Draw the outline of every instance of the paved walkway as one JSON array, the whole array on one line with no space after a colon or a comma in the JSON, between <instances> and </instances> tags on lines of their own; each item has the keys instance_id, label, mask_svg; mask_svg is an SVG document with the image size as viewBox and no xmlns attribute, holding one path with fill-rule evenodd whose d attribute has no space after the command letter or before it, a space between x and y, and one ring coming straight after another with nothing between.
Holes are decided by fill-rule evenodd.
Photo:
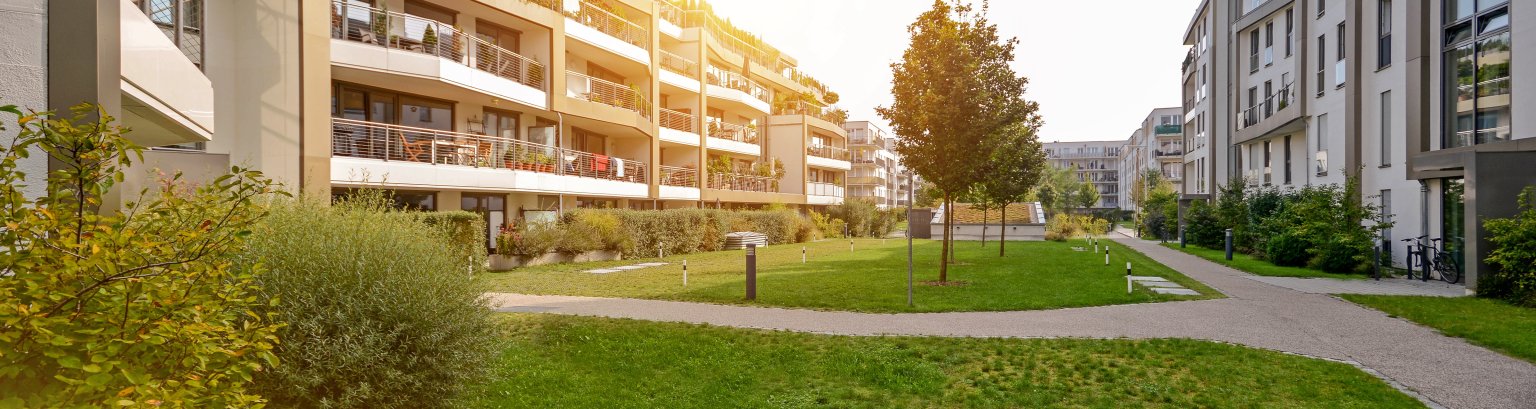
<instances>
[{"instance_id":1,"label":"paved walkway","mask_svg":"<svg viewBox=\"0 0 1536 409\"><path fill-rule=\"evenodd\" d=\"M1348 362L1361 366L1434 405L1456 408L1536 408L1536 366L1442 335L1433 330L1325 295L1298 291L1257 280L1250 275L1149 242L1131 239L1117 240L1229 296L1225 299L1110 306L1042 311L877 314L734 306L648 300L492 294L499 310L629 318L848 335L899 335L1005 337L1179 338L1213 340Z\"/></svg>"}]
</instances>

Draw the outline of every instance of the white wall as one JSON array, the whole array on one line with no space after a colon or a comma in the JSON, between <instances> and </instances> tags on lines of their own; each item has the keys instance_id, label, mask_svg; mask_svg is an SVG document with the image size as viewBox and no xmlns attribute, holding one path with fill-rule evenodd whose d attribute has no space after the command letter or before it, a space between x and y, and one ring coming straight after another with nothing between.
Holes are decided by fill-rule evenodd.
<instances>
[{"instance_id":1,"label":"white wall","mask_svg":"<svg viewBox=\"0 0 1536 409\"><path fill-rule=\"evenodd\" d=\"M24 109L47 110L46 23L47 0L0 0L0 27L5 27L7 34L0 37L0 83L0 105L16 105ZM28 185L22 188L23 195L29 199L41 196L45 190L43 178L47 171L47 162L40 153L18 162L18 171L29 175ZM14 118L6 114L0 116L0 122L5 124L5 130L0 130L0 143L9 145L17 133Z\"/></svg>"}]
</instances>

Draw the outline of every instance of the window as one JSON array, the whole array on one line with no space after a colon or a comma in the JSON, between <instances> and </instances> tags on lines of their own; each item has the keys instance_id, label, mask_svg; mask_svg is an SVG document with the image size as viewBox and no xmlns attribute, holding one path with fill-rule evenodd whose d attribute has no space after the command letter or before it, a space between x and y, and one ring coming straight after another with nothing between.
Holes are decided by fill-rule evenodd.
<instances>
[{"instance_id":1,"label":"window","mask_svg":"<svg viewBox=\"0 0 1536 409\"><path fill-rule=\"evenodd\" d=\"M1274 28L1274 22L1268 22L1265 26L1265 45L1263 57L1265 66L1271 66L1273 63Z\"/></svg>"},{"instance_id":2,"label":"window","mask_svg":"<svg viewBox=\"0 0 1536 409\"><path fill-rule=\"evenodd\" d=\"M1382 69L1390 66L1392 55L1391 35L1392 29L1392 21L1391 0L1378 0L1378 69Z\"/></svg>"},{"instance_id":3,"label":"window","mask_svg":"<svg viewBox=\"0 0 1536 409\"><path fill-rule=\"evenodd\" d=\"M1322 114L1317 116L1317 120L1316 143L1316 175L1321 176L1326 175L1328 170L1327 157L1327 146L1328 114Z\"/></svg>"},{"instance_id":4,"label":"window","mask_svg":"<svg viewBox=\"0 0 1536 409\"><path fill-rule=\"evenodd\" d=\"M1292 135L1286 135L1283 140L1283 163L1284 167L1283 176L1283 184L1290 184L1292 180Z\"/></svg>"},{"instance_id":5,"label":"window","mask_svg":"<svg viewBox=\"0 0 1536 409\"><path fill-rule=\"evenodd\" d=\"M1380 130L1380 155L1381 167L1391 167L1391 134L1392 124L1391 91L1383 91L1380 96L1381 129Z\"/></svg>"},{"instance_id":6,"label":"window","mask_svg":"<svg viewBox=\"0 0 1536 409\"><path fill-rule=\"evenodd\" d=\"M1318 18L1322 17L1325 13L1326 9L1326 0L1317 0L1316 5L1317 3L1317 16Z\"/></svg>"},{"instance_id":7,"label":"window","mask_svg":"<svg viewBox=\"0 0 1536 409\"><path fill-rule=\"evenodd\" d=\"M1346 66L1345 62L1346 56L1346 23L1342 22L1336 26L1336 42L1335 83L1336 87L1341 87L1345 84L1346 76Z\"/></svg>"},{"instance_id":8,"label":"window","mask_svg":"<svg viewBox=\"0 0 1536 409\"><path fill-rule=\"evenodd\" d=\"M1250 33L1250 59L1249 57L1250 72L1257 72L1259 65L1259 54L1260 36L1259 31L1255 30Z\"/></svg>"},{"instance_id":9,"label":"window","mask_svg":"<svg viewBox=\"0 0 1536 409\"><path fill-rule=\"evenodd\" d=\"M1263 146L1263 182L1269 185L1272 181L1272 161L1271 163L1272 155L1272 141L1266 140Z\"/></svg>"},{"instance_id":10,"label":"window","mask_svg":"<svg viewBox=\"0 0 1536 409\"><path fill-rule=\"evenodd\" d=\"M1273 114L1273 86L1272 81L1265 81L1264 86L1264 92L1265 98L1263 102L1264 112L1264 117L1267 119Z\"/></svg>"},{"instance_id":11,"label":"window","mask_svg":"<svg viewBox=\"0 0 1536 409\"><path fill-rule=\"evenodd\" d=\"M1287 9L1285 16L1285 42L1284 47L1286 57L1289 57L1293 55L1294 18L1293 19L1294 9Z\"/></svg>"},{"instance_id":12,"label":"window","mask_svg":"<svg viewBox=\"0 0 1536 409\"><path fill-rule=\"evenodd\" d=\"M1442 135L1441 148L1451 148L1509 140L1511 116L1511 33L1508 1L1486 0L1474 4L1471 0L1461 0L1446 3L1447 23L1443 29L1444 49L1443 59L1445 78L1443 82L1445 99L1442 105L1445 128Z\"/></svg>"},{"instance_id":13,"label":"window","mask_svg":"<svg viewBox=\"0 0 1536 409\"><path fill-rule=\"evenodd\" d=\"M203 54L204 0L135 0L134 3L183 53L194 65L202 68L204 61Z\"/></svg>"},{"instance_id":14,"label":"window","mask_svg":"<svg viewBox=\"0 0 1536 409\"><path fill-rule=\"evenodd\" d=\"M1325 81L1326 39L1326 35L1319 35L1317 38L1317 53L1316 60L1317 70L1316 72L1317 96L1321 97L1325 91L1324 85Z\"/></svg>"}]
</instances>

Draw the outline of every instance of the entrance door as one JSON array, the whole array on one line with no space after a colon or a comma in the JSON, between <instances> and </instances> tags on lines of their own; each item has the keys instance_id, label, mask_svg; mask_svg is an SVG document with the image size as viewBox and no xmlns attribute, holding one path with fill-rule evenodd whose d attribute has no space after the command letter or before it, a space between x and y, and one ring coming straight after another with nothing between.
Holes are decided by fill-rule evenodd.
<instances>
[{"instance_id":1,"label":"entrance door","mask_svg":"<svg viewBox=\"0 0 1536 409\"><path fill-rule=\"evenodd\" d=\"M464 193L461 198L461 210L473 212L481 215L486 227L486 248L494 252L496 248L496 237L500 231L500 227L506 223L505 210L505 196L497 194L478 194Z\"/></svg>"},{"instance_id":2,"label":"entrance door","mask_svg":"<svg viewBox=\"0 0 1536 409\"><path fill-rule=\"evenodd\" d=\"M1466 271L1464 252L1465 223L1464 178L1448 178L1442 180L1441 226L1442 248L1451 255L1455 262L1462 271Z\"/></svg>"}]
</instances>

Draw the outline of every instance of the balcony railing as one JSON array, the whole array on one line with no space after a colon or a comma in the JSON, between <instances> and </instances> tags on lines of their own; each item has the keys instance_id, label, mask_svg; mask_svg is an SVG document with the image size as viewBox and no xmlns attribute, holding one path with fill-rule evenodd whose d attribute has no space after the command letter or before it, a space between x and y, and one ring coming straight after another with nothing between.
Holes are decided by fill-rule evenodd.
<instances>
[{"instance_id":1,"label":"balcony railing","mask_svg":"<svg viewBox=\"0 0 1536 409\"><path fill-rule=\"evenodd\" d=\"M687 27L685 18L685 14L683 10L670 2L666 0L659 0L655 2L659 8L658 14L661 19L671 23L679 27Z\"/></svg>"},{"instance_id":2,"label":"balcony railing","mask_svg":"<svg viewBox=\"0 0 1536 409\"><path fill-rule=\"evenodd\" d=\"M694 115L668 109L661 107L659 117L661 126L665 128L692 133L697 133L697 127L696 118Z\"/></svg>"},{"instance_id":3,"label":"balcony railing","mask_svg":"<svg viewBox=\"0 0 1536 409\"><path fill-rule=\"evenodd\" d=\"M724 139L747 143L756 145L760 144L756 128L745 126L727 123L717 120L711 120L709 123L709 137Z\"/></svg>"},{"instance_id":4,"label":"balcony railing","mask_svg":"<svg viewBox=\"0 0 1536 409\"><path fill-rule=\"evenodd\" d=\"M332 118L332 156L361 158L499 169L507 169L640 183L647 183L646 166L644 162L506 138L336 118Z\"/></svg>"},{"instance_id":5,"label":"balcony railing","mask_svg":"<svg viewBox=\"0 0 1536 409\"><path fill-rule=\"evenodd\" d=\"M853 157L851 160L852 163L859 164L872 164L876 163L876 158L872 157Z\"/></svg>"},{"instance_id":6,"label":"balcony railing","mask_svg":"<svg viewBox=\"0 0 1536 409\"><path fill-rule=\"evenodd\" d=\"M1274 93L1267 96L1264 100L1241 111L1239 114L1242 119L1241 129L1256 125L1263 120L1288 107L1293 103L1294 97L1292 91L1292 84L1286 84Z\"/></svg>"},{"instance_id":7,"label":"balcony railing","mask_svg":"<svg viewBox=\"0 0 1536 409\"><path fill-rule=\"evenodd\" d=\"M574 98L634 111L649 119L651 109L650 102L631 86L623 85L572 71L567 71L567 86L568 96Z\"/></svg>"},{"instance_id":8,"label":"balcony railing","mask_svg":"<svg viewBox=\"0 0 1536 409\"><path fill-rule=\"evenodd\" d=\"M779 192L779 180L771 177L744 174L724 173L714 173L709 176L708 187L713 189L764 192Z\"/></svg>"},{"instance_id":9,"label":"balcony railing","mask_svg":"<svg viewBox=\"0 0 1536 409\"><path fill-rule=\"evenodd\" d=\"M645 27L630 21L604 9L600 6L589 2L581 1L577 10L563 10L564 14L579 23L646 50L650 50L650 33Z\"/></svg>"},{"instance_id":10,"label":"balcony railing","mask_svg":"<svg viewBox=\"0 0 1536 409\"><path fill-rule=\"evenodd\" d=\"M744 92L750 95L754 98L766 103L772 101L766 88L742 74L722 69L711 65L706 73L706 80L707 84L733 89Z\"/></svg>"},{"instance_id":11,"label":"balcony railing","mask_svg":"<svg viewBox=\"0 0 1536 409\"><path fill-rule=\"evenodd\" d=\"M1182 125L1178 124L1162 124L1164 125L1159 125L1154 128L1156 134L1161 135L1180 134L1182 131Z\"/></svg>"},{"instance_id":12,"label":"balcony railing","mask_svg":"<svg viewBox=\"0 0 1536 409\"><path fill-rule=\"evenodd\" d=\"M547 90L545 66L531 59L462 32L451 25L412 15L382 10L344 1L335 1L332 8L332 38L433 55L542 90Z\"/></svg>"},{"instance_id":13,"label":"balcony railing","mask_svg":"<svg viewBox=\"0 0 1536 409\"><path fill-rule=\"evenodd\" d=\"M697 169L689 167L666 166L664 165L660 167L662 185L684 187L697 187Z\"/></svg>"},{"instance_id":14,"label":"balcony railing","mask_svg":"<svg viewBox=\"0 0 1536 409\"><path fill-rule=\"evenodd\" d=\"M845 161L849 161L849 154L847 149L828 145L811 145L806 148L807 155L824 158Z\"/></svg>"},{"instance_id":15,"label":"balcony railing","mask_svg":"<svg viewBox=\"0 0 1536 409\"><path fill-rule=\"evenodd\" d=\"M835 184L815 182L807 182L806 186L807 194L809 195L824 196L831 196L840 197L844 196L844 187Z\"/></svg>"},{"instance_id":16,"label":"balcony railing","mask_svg":"<svg viewBox=\"0 0 1536 409\"><path fill-rule=\"evenodd\" d=\"M1166 150L1159 149L1154 151L1155 156L1162 157L1174 157L1181 156L1185 153L1182 148L1171 148Z\"/></svg>"},{"instance_id":17,"label":"balcony railing","mask_svg":"<svg viewBox=\"0 0 1536 409\"><path fill-rule=\"evenodd\" d=\"M698 63L694 61L672 53L663 50L659 52L660 56L660 64L663 69L694 79L698 79Z\"/></svg>"},{"instance_id":18,"label":"balcony railing","mask_svg":"<svg viewBox=\"0 0 1536 409\"><path fill-rule=\"evenodd\" d=\"M794 101L780 104L775 110L774 115L804 115L818 118L839 125L846 121L846 112L841 112L831 108L821 107L802 101Z\"/></svg>"}]
</instances>

